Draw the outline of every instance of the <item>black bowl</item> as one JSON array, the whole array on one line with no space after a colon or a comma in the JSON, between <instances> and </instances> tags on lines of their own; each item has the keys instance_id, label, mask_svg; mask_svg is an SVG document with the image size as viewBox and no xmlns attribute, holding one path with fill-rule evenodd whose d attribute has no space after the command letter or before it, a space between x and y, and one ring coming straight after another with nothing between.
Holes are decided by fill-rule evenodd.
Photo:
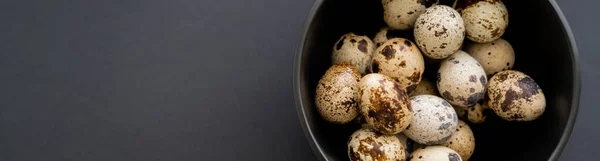
<instances>
[{"instance_id":1,"label":"black bowl","mask_svg":"<svg viewBox=\"0 0 600 161\"><path fill-rule=\"evenodd\" d=\"M542 88L547 100L547 108L544 114L537 120L530 122L507 122L491 113L484 124L478 125L471 124L476 140L476 149L471 160L503 161L508 160L557 160L568 140L574 124L578 106L580 87L577 50L570 28L562 13L554 1L535 0L519 1L512 1L504 0L509 12L509 25L506 32L502 37L511 43L516 53L516 59L514 69L524 72L533 78ZM303 36L298 47L294 70L294 90L297 109L301 123L308 140L319 160L348 160L347 149L347 139L358 128L353 125L333 125L322 119L315 109L314 96L317 82L331 64L331 49L336 40L344 33L351 32L371 37L384 25L382 8L379 0L317 0L309 14L304 29ZM429 68L425 71L433 71L438 70Z\"/></svg>"}]
</instances>

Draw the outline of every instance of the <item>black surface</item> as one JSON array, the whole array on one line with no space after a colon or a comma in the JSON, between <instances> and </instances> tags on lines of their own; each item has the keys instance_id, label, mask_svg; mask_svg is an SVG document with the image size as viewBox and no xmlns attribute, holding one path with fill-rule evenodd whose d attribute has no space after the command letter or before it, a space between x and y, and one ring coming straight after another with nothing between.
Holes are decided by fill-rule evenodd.
<instances>
[{"instance_id":1,"label":"black surface","mask_svg":"<svg viewBox=\"0 0 600 161\"><path fill-rule=\"evenodd\" d=\"M292 67L294 52L304 20L312 4L309 0L286 1L276 0L247 0L213 1L179 0L69 1L65 0L45 1L0 1L0 160L10 161L39 160L297 160L315 160L314 156L306 141L297 118L292 93ZM579 47L583 84L579 114L575 130L560 160L597 160L600 156L595 145L600 144L600 129L594 124L600 120L600 112L594 100L600 85L596 82L600 77L599 69L598 40L600 24L597 18L600 10L594 8L600 2L588 0L558 0L570 23Z\"/></svg>"},{"instance_id":2,"label":"black surface","mask_svg":"<svg viewBox=\"0 0 600 161\"><path fill-rule=\"evenodd\" d=\"M525 160L523 161L558 160L559 154L563 149L573 126L577 104L577 97L579 93L579 80L575 56L574 44L563 26L559 15L549 1L531 0L529 1L509 1L505 2L511 16L509 25L502 38L510 42L516 53L516 62L513 69L526 73L543 89L547 105L543 115L534 121L524 122L508 122L492 114L486 120L485 125L470 124L476 139L475 153L469 160L476 161L484 160L488 161ZM301 113L301 122L308 132L310 142L318 151L317 158L330 161L343 160L348 160L348 155L347 147L348 139L353 132L360 128L360 124L338 125L329 123L321 118L316 109L314 93L320 78L331 65L331 56L323 53L331 53L333 44L345 33L351 32L363 35L373 36L384 23L381 2L377 1L347 0L329 0L317 3L318 7L311 14L305 40L301 43L302 48L298 50L299 55L296 63L294 81L295 96L298 100L298 109ZM438 67L434 62L424 68L432 73L436 73ZM392 102L379 102L382 107L374 105L373 108L382 108L392 106ZM430 80L436 80L435 75L425 75ZM384 115L389 113L380 113L376 110L368 112L370 117L372 112ZM544 53L543 58L536 54L526 53ZM391 118L383 116L382 120L386 121ZM519 143L517 147L512 143ZM377 116L374 121L378 122Z\"/></svg>"}]
</instances>

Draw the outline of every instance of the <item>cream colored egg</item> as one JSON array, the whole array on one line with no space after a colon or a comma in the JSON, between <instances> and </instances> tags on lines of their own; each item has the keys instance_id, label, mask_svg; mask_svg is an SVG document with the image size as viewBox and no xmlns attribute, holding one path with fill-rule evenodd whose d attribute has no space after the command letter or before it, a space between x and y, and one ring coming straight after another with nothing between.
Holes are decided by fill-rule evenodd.
<instances>
[{"instance_id":1,"label":"cream colored egg","mask_svg":"<svg viewBox=\"0 0 600 161\"><path fill-rule=\"evenodd\" d=\"M487 106L488 105L478 103L473 106L467 108L467 119L472 123L478 124L482 123L486 120L487 116L486 111L485 113L486 108L483 106Z\"/></svg>"},{"instance_id":2,"label":"cream colored egg","mask_svg":"<svg viewBox=\"0 0 600 161\"><path fill-rule=\"evenodd\" d=\"M443 146L428 146L417 150L413 152L410 156L410 160L408 161L462 161L462 159L460 155L455 151L447 147Z\"/></svg>"},{"instance_id":3,"label":"cream colored egg","mask_svg":"<svg viewBox=\"0 0 600 161\"><path fill-rule=\"evenodd\" d=\"M384 12L384 20L389 27L398 30L405 30L412 29L416 20L419 15L425 11L428 5L426 0L420 1L422 0L382 0L382 4Z\"/></svg>"},{"instance_id":4,"label":"cream colored egg","mask_svg":"<svg viewBox=\"0 0 600 161\"><path fill-rule=\"evenodd\" d=\"M392 38L377 48L372 58L371 71L374 73L380 73L388 76L395 80L400 85L409 93L415 90L421 79L421 77L425 69L424 61L420 51L411 41L403 38Z\"/></svg>"},{"instance_id":5,"label":"cream colored egg","mask_svg":"<svg viewBox=\"0 0 600 161\"><path fill-rule=\"evenodd\" d=\"M414 29L415 40L424 55L433 59L441 59L446 58L459 50L465 37L465 28L463 22L463 20L458 12L449 6L441 5L436 5L429 8L417 18Z\"/></svg>"},{"instance_id":6,"label":"cream colored egg","mask_svg":"<svg viewBox=\"0 0 600 161\"><path fill-rule=\"evenodd\" d=\"M501 71L511 69L515 63L515 53L510 43L502 38L498 39L488 43L471 43L467 45L465 51L478 61L482 66L488 77L490 77L494 74Z\"/></svg>"},{"instance_id":7,"label":"cream colored egg","mask_svg":"<svg viewBox=\"0 0 600 161\"><path fill-rule=\"evenodd\" d=\"M345 124L356 118L358 114L358 110L359 90L358 86L361 76L354 66L345 64L340 65L332 65L325 73L319 81L316 90L316 94L315 101L318 113L326 120L329 122L337 124Z\"/></svg>"},{"instance_id":8,"label":"cream colored egg","mask_svg":"<svg viewBox=\"0 0 600 161\"><path fill-rule=\"evenodd\" d=\"M350 64L355 66L361 74L366 74L367 68L370 65L371 57L375 49L374 43L366 36L357 35L353 33L344 34L333 46L332 61L333 64Z\"/></svg>"},{"instance_id":9,"label":"cream colored egg","mask_svg":"<svg viewBox=\"0 0 600 161\"><path fill-rule=\"evenodd\" d=\"M459 120L458 125L458 129L457 127L456 131L449 140L441 144L441 145L452 149L458 153L464 161L469 160L473 153L475 149L475 138L473 132L469 126L468 124L461 120Z\"/></svg>"},{"instance_id":10,"label":"cream colored egg","mask_svg":"<svg viewBox=\"0 0 600 161\"><path fill-rule=\"evenodd\" d=\"M538 84L529 76L521 72L513 70L507 70L495 74L490 80L488 88L489 106L496 114L505 120L512 121L531 121L537 119L545 112L546 102L545 96Z\"/></svg>"},{"instance_id":11,"label":"cream colored egg","mask_svg":"<svg viewBox=\"0 0 600 161\"><path fill-rule=\"evenodd\" d=\"M439 96L438 91L436 85L427 79L426 78L422 78L416 89L410 94L410 96L425 95L432 95Z\"/></svg>"},{"instance_id":12,"label":"cream colored egg","mask_svg":"<svg viewBox=\"0 0 600 161\"><path fill-rule=\"evenodd\" d=\"M458 125L458 117L451 105L442 98L432 95L419 95L410 98L412 109L413 107L413 116L410 125L403 133L412 140L420 144L429 145L436 145L447 141L455 131Z\"/></svg>"},{"instance_id":13,"label":"cream colored egg","mask_svg":"<svg viewBox=\"0 0 600 161\"><path fill-rule=\"evenodd\" d=\"M454 106L466 107L473 106L483 98L486 92L487 80L485 72L481 66L473 57L462 51L457 51L456 53L444 60L441 64L437 74L437 84L438 90L442 97Z\"/></svg>"},{"instance_id":14,"label":"cream colored egg","mask_svg":"<svg viewBox=\"0 0 600 161\"><path fill-rule=\"evenodd\" d=\"M400 142L396 136L392 135L387 135L379 133L372 129L368 128L363 128L354 132L350 137L348 141L348 156L351 161L390 161L405 160L405 148Z\"/></svg>"},{"instance_id":15,"label":"cream colored egg","mask_svg":"<svg viewBox=\"0 0 600 161\"><path fill-rule=\"evenodd\" d=\"M369 126L381 133L388 134L396 134L404 130L409 125L412 118L412 111L408 95L404 89L400 86L391 78L385 75L376 73L371 73L362 78L359 83L359 99L360 97L359 111Z\"/></svg>"},{"instance_id":16,"label":"cream colored egg","mask_svg":"<svg viewBox=\"0 0 600 161\"><path fill-rule=\"evenodd\" d=\"M509 22L508 15L508 11L504 3L500 0L480 0L476 1L466 1L465 7L461 12L466 30L466 34L467 38L475 42L482 43L490 42L495 40L501 37L505 32Z\"/></svg>"}]
</instances>

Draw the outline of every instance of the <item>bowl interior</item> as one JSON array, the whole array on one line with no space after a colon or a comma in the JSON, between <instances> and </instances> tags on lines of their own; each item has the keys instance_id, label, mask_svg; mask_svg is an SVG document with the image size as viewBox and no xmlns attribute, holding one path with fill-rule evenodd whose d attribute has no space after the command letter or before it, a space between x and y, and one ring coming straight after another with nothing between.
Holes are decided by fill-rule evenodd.
<instances>
[{"instance_id":1,"label":"bowl interior","mask_svg":"<svg viewBox=\"0 0 600 161\"><path fill-rule=\"evenodd\" d=\"M573 52L570 40L557 13L550 2L542 0L531 0L527 1L505 1L509 14L509 25L506 32L502 37L511 43L516 53L516 59L514 69L524 72L533 78L541 87L546 96L547 108L542 117L532 122L507 122L490 113L485 123L480 125L470 124L474 132L476 140L476 149L471 160L475 161L482 160L494 161L507 160L548 160L556 149L568 123L573 98L577 91L573 80L574 76ZM331 64L331 52L333 44L342 35L349 32L368 36L372 38L379 29L385 25L382 19L383 13L380 1L364 0L326 0L321 3L317 2L318 8L313 17L308 18L309 23L306 37L299 61L298 81L299 97L306 120L301 120L312 136L316 152L319 158L324 158L328 160L348 160L346 143L349 137L358 127L354 125L333 125L323 120L315 110L314 95L317 82ZM435 80L430 76L438 70L435 66L427 65L425 75L431 80ZM412 40L412 31L407 31L405 36Z\"/></svg>"}]
</instances>

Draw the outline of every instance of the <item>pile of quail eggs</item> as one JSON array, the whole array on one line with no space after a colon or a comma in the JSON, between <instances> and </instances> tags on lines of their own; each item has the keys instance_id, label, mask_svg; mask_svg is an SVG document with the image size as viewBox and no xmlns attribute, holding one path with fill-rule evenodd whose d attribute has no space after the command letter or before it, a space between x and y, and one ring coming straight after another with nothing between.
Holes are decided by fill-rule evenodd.
<instances>
[{"instance_id":1,"label":"pile of quail eggs","mask_svg":"<svg viewBox=\"0 0 600 161\"><path fill-rule=\"evenodd\" d=\"M349 160L402 160L453 161L468 160L475 151L475 139L469 124L479 124L485 121L487 112L491 111L506 121L522 122L535 120L544 113L546 102L543 92L533 79L524 73L512 69L515 63L515 52L509 42L501 38L508 26L508 12L503 2L499 0L456 0L448 4L423 0L380 0L383 7L383 19L387 25L372 37L350 33L340 35L340 39L332 46L332 65L321 78L316 88L315 102L318 112L323 119L334 124L352 124L360 121L360 128L348 138L347 149ZM435 80L424 78L425 65L432 62L437 69ZM394 36L393 32L412 30L413 38Z\"/></svg>"}]
</instances>

